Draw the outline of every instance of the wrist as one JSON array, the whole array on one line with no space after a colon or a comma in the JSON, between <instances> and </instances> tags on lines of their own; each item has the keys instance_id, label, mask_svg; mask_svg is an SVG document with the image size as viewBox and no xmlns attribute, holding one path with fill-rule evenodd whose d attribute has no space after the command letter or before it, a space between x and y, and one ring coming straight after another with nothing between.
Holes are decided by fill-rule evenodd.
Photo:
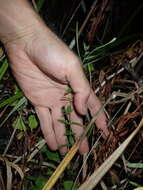
<instances>
[{"instance_id":1,"label":"wrist","mask_svg":"<svg viewBox=\"0 0 143 190\"><path fill-rule=\"evenodd\" d=\"M11 0L0 0L0 27L0 39L4 45L8 44L9 43L17 41L17 39L23 40L24 39L25 40L30 37L31 39L31 37L41 22L41 20L39 16L33 9L27 1L28 0Z\"/></svg>"}]
</instances>

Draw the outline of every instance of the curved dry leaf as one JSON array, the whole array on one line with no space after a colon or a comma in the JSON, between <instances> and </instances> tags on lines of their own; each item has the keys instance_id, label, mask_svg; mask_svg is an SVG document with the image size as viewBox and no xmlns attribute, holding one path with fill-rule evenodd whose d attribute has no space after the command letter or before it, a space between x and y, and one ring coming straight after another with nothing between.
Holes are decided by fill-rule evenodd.
<instances>
[{"instance_id":1,"label":"curved dry leaf","mask_svg":"<svg viewBox=\"0 0 143 190\"><path fill-rule=\"evenodd\" d=\"M8 168L8 172L9 170L10 172L9 167L13 168L17 171L23 181L24 175L24 174L20 167L14 163L13 162L9 162L7 158L4 158L0 157L0 161L1 161L5 162L7 167L8 167L7 170Z\"/></svg>"},{"instance_id":2,"label":"curved dry leaf","mask_svg":"<svg viewBox=\"0 0 143 190\"><path fill-rule=\"evenodd\" d=\"M14 163L12 162L10 162L10 166L16 170L19 174L22 180L23 180L24 176L24 174L20 167Z\"/></svg>"},{"instance_id":3,"label":"curved dry leaf","mask_svg":"<svg viewBox=\"0 0 143 190\"><path fill-rule=\"evenodd\" d=\"M11 165L9 161L5 158L4 160L6 164L7 180L7 190L12 190L12 176Z\"/></svg>"},{"instance_id":4,"label":"curved dry leaf","mask_svg":"<svg viewBox=\"0 0 143 190\"><path fill-rule=\"evenodd\" d=\"M31 154L30 155L27 161L28 161L28 162L32 160L32 159L40 150L46 143L45 139L42 139L42 140L38 142L35 146L35 148Z\"/></svg>"}]
</instances>

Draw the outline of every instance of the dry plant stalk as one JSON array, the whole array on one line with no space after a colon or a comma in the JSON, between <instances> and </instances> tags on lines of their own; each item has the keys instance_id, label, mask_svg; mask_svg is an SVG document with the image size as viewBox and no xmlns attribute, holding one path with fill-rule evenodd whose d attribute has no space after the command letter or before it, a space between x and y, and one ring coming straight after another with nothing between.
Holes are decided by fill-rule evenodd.
<instances>
[{"instance_id":1,"label":"dry plant stalk","mask_svg":"<svg viewBox=\"0 0 143 190\"><path fill-rule=\"evenodd\" d=\"M38 10L35 0L32 0L32 4L36 12L38 12Z\"/></svg>"},{"instance_id":2,"label":"dry plant stalk","mask_svg":"<svg viewBox=\"0 0 143 190\"><path fill-rule=\"evenodd\" d=\"M78 189L79 190L92 190L99 182L106 173L112 166L121 155L126 148L142 127L143 125L143 118L142 118L138 126L126 140L114 151L110 157L106 159L104 163L91 175L86 182L81 185Z\"/></svg>"}]
</instances>

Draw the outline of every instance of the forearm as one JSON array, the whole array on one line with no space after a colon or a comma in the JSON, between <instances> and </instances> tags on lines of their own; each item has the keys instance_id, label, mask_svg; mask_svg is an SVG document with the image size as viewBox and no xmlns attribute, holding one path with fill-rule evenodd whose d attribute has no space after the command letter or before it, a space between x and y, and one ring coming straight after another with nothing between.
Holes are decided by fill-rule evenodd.
<instances>
[{"instance_id":1,"label":"forearm","mask_svg":"<svg viewBox=\"0 0 143 190\"><path fill-rule=\"evenodd\" d=\"M41 22L41 20L37 13L36 13L28 2L27 0L0 0L0 39L4 44L10 41L13 41L23 36L27 35L27 36L32 34L32 30L34 29L36 30L36 27L37 23ZM35 28L34 27L35 24Z\"/></svg>"}]
</instances>

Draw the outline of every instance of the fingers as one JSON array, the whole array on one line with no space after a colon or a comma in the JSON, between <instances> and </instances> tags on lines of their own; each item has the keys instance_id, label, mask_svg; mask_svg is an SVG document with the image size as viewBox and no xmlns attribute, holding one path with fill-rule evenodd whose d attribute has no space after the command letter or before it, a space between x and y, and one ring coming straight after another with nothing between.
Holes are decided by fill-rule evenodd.
<instances>
[{"instance_id":1,"label":"fingers","mask_svg":"<svg viewBox=\"0 0 143 190\"><path fill-rule=\"evenodd\" d=\"M87 108L88 107L90 111L92 116L94 116L101 107L100 101L98 99L94 93L91 89L87 80L84 74L80 64L78 61L76 65L75 63L71 69L69 80L69 83L73 90L75 94L74 95L74 103L76 111L80 114L86 114L87 110ZM98 128L102 130L104 134L102 135L108 136L109 133L107 127L106 121L106 117L104 113L104 111L101 111L96 120L96 124ZM88 102L88 106L87 106L87 102Z\"/></svg>"},{"instance_id":2,"label":"fingers","mask_svg":"<svg viewBox=\"0 0 143 190\"><path fill-rule=\"evenodd\" d=\"M67 142L66 143L65 127L63 123L58 120L64 120L63 113L62 115L61 107L58 107L52 108L51 114L48 108L40 107L36 107L36 111L39 118L43 134L47 142L47 143L52 150L56 150L57 149L59 144L59 149L62 154L66 152L67 152L67 146L65 146ZM84 130L82 126L82 120L81 116L74 110L70 113L70 116L71 122L73 122L81 124L81 125L74 124L70 125L75 135L75 139L77 140L82 134ZM87 103L87 106L90 111L92 116L94 116L98 111L101 107L101 106L100 102L92 90ZM108 136L109 133L107 127L106 121L106 117L104 113L104 111L103 111L98 114L96 121L96 123L97 127L103 131L104 135ZM89 151L88 142L86 136L85 138L82 142L79 149L80 153L82 154Z\"/></svg>"},{"instance_id":3,"label":"fingers","mask_svg":"<svg viewBox=\"0 0 143 190\"><path fill-rule=\"evenodd\" d=\"M65 133L65 127L63 123L58 120L64 120L63 114L62 113L61 108L57 108L57 107L52 109L51 114L48 108L40 107L36 107L35 109L37 114L40 121L41 128L45 139L46 139L48 146L53 150L55 150L59 148L60 153L63 154L67 152L67 145L66 147L67 139ZM71 113L70 118L72 122L78 123L82 126L80 126L76 124L72 124L71 127L75 135L75 137L76 141L80 137L84 130L82 124L82 118L73 110ZM82 154L89 151L88 142L86 136L85 138L80 145L79 152ZM54 126L54 130L53 128L52 126Z\"/></svg>"},{"instance_id":4,"label":"fingers","mask_svg":"<svg viewBox=\"0 0 143 190\"><path fill-rule=\"evenodd\" d=\"M60 153L63 154L67 152L66 141L67 137L66 139L66 134L64 133L66 133L64 124L58 120L64 120L64 119L61 108L56 108L58 107L54 108L53 108L51 113L52 115L53 123L55 131L55 135L56 135L57 142L59 146Z\"/></svg>"},{"instance_id":5,"label":"fingers","mask_svg":"<svg viewBox=\"0 0 143 190\"><path fill-rule=\"evenodd\" d=\"M56 137L52 126L52 121L50 113L48 108L42 107L36 107L35 109L37 114L40 121L41 128L45 139L46 140L48 145L52 150L56 150L58 146L57 145Z\"/></svg>"},{"instance_id":6,"label":"fingers","mask_svg":"<svg viewBox=\"0 0 143 190\"><path fill-rule=\"evenodd\" d=\"M96 95L95 95L93 91L92 90L88 100L88 107L92 116L94 117L95 115L101 107L101 104L99 100ZM101 129L103 131L103 135L106 136L110 135L109 134L109 132L107 128L107 119L105 115L104 110L102 110L97 116L97 118L95 122L97 126L97 128Z\"/></svg>"},{"instance_id":7,"label":"fingers","mask_svg":"<svg viewBox=\"0 0 143 190\"><path fill-rule=\"evenodd\" d=\"M74 104L76 109L79 114L85 115L87 111L87 107L86 104L89 97L90 91L90 87L88 82L83 72L81 65L79 61L76 62L78 63L73 64L72 68L71 66L70 74L68 80L70 85L74 92Z\"/></svg>"},{"instance_id":8,"label":"fingers","mask_svg":"<svg viewBox=\"0 0 143 190\"><path fill-rule=\"evenodd\" d=\"M81 125L73 124L71 125L72 131L73 131L75 135L75 138L77 141L82 134L84 130L83 125L82 118L73 110L71 113L70 118L72 123L73 122L80 124ZM83 154L89 151L89 148L87 138L85 137L82 142L79 149L80 154Z\"/></svg>"}]
</instances>

